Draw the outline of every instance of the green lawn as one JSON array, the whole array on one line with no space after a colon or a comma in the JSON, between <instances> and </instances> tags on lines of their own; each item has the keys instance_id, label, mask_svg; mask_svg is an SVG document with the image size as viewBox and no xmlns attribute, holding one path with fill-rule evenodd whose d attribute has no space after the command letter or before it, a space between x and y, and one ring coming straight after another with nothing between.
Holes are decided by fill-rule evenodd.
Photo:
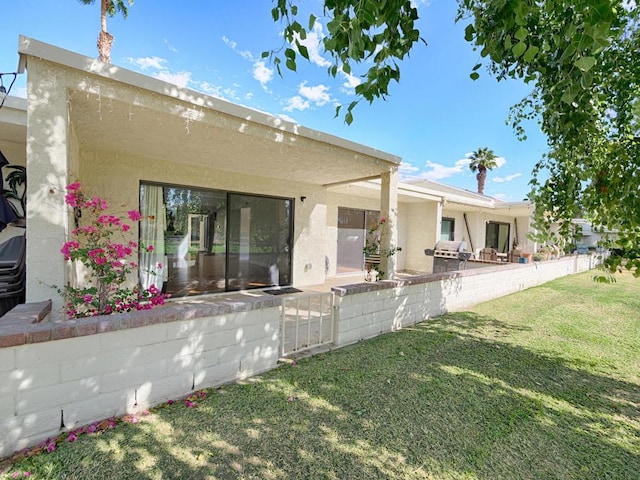
<instances>
[{"instance_id":1,"label":"green lawn","mask_svg":"<svg viewBox=\"0 0 640 480\"><path fill-rule=\"evenodd\" d=\"M209 390L196 408L188 408L181 402L158 408L134 424L122 422L101 434L82 435L73 443L61 442L53 453L45 453L20 461L0 479L21 477L28 471L32 478L117 479L375 479L640 479L640 281L624 273L615 284L593 283L591 273L568 277L478 306L472 311L447 315L391 334L279 368L245 383Z\"/></svg>"}]
</instances>

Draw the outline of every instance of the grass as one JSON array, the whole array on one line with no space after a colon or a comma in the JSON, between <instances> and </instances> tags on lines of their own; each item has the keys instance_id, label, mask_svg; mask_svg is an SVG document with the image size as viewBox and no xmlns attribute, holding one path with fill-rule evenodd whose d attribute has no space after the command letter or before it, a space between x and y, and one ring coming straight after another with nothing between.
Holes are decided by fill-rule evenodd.
<instances>
[{"instance_id":1,"label":"grass","mask_svg":"<svg viewBox=\"0 0 640 480\"><path fill-rule=\"evenodd\" d=\"M35 479L413 479L633 479L640 470L640 282L625 273L613 285L592 282L590 273L565 278L478 306L471 311L446 315L391 334L279 368L244 383L210 390L195 408L186 408L182 402L155 409L138 424L123 423L98 435L81 435L75 443L62 442L55 451L18 461L1 479L30 472Z\"/></svg>"}]
</instances>

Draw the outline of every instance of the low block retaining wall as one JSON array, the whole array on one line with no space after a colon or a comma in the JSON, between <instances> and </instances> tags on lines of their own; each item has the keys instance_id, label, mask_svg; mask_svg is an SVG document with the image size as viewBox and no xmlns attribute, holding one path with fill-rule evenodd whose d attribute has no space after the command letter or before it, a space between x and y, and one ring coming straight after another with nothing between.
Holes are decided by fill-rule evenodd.
<instances>
[{"instance_id":1,"label":"low block retaining wall","mask_svg":"<svg viewBox=\"0 0 640 480\"><path fill-rule=\"evenodd\" d=\"M102 419L142 410L171 399L187 395L195 390L254 375L273 368L277 365L279 342L280 300L266 296L240 302L219 301L214 303L172 305L153 310L70 321L34 323L0 323L0 379L0 458L65 431Z\"/></svg>"},{"instance_id":2,"label":"low block retaining wall","mask_svg":"<svg viewBox=\"0 0 640 480\"><path fill-rule=\"evenodd\" d=\"M589 255L576 255L556 260L526 264L507 263L483 268L413 277L407 280L357 284L334 288L336 295L336 332L335 345L342 346L417 323L442 314L469 308L475 304L494 299L528 288L539 285L560 277L589 270L598 265L597 257Z\"/></svg>"},{"instance_id":3,"label":"low block retaining wall","mask_svg":"<svg viewBox=\"0 0 640 480\"><path fill-rule=\"evenodd\" d=\"M185 396L198 389L214 386L267 371L277 365L280 342L280 298L268 295L238 295L231 297L201 297L152 310L69 321L41 321L47 305L21 305L0 319L0 458L65 431L106 418L139 411L173 398ZM465 271L419 276L407 280L366 283L333 288L335 295L334 318L335 346L341 346L401 328L450 311L458 310L564 276L593 268L596 259L586 256L576 256L553 261L523 265L513 264Z\"/></svg>"}]
</instances>

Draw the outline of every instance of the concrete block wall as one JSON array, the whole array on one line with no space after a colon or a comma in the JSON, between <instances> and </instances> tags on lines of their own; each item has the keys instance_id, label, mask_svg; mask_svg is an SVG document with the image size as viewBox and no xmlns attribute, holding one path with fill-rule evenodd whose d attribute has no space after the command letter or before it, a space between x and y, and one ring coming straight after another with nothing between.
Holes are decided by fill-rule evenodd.
<instances>
[{"instance_id":1,"label":"concrete block wall","mask_svg":"<svg viewBox=\"0 0 640 480\"><path fill-rule=\"evenodd\" d=\"M429 275L403 280L357 284L334 288L336 295L335 317L336 327L335 345L342 346L408 326L445 313L469 308L478 303L491 300L571 274L589 270L595 267L599 260L592 256L573 256L551 261L528 264L506 264L470 270Z\"/></svg>"},{"instance_id":2,"label":"concrete block wall","mask_svg":"<svg viewBox=\"0 0 640 480\"><path fill-rule=\"evenodd\" d=\"M277 364L280 341L280 316L279 301L267 300L243 305L228 305L223 310L194 306L176 305L137 314L152 320L135 329L131 324L132 314L118 315L63 322L71 331L71 337L53 341L40 341L28 335L22 344L0 347L0 458L71 429L106 418L143 410L167 400L186 396L196 390L251 376L274 368ZM83 335L87 321L100 325L103 332ZM57 322L45 322L38 325L55 330ZM16 343L15 327L13 337L5 337Z\"/></svg>"},{"instance_id":3,"label":"concrete block wall","mask_svg":"<svg viewBox=\"0 0 640 480\"><path fill-rule=\"evenodd\" d=\"M183 397L196 390L251 376L276 367L280 344L280 299L272 296L237 296L232 299L218 296L178 302L153 310L67 321L42 321L42 305L36 314L28 311L29 305L22 305L3 317L0 327L0 458L68 430L106 418L145 409L170 399ZM487 268L412 277L406 280L391 280L334 287L334 346L339 347L412 325L447 312L459 310L567 275L591 269L597 264L595 257L575 256L552 261L529 264L508 264Z\"/></svg>"}]
</instances>

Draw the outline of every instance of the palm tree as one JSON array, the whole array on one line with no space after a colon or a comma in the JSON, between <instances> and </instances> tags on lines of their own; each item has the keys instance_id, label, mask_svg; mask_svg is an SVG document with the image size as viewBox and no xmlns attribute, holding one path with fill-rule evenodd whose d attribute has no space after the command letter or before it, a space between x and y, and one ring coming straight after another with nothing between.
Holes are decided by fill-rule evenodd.
<instances>
[{"instance_id":1,"label":"palm tree","mask_svg":"<svg viewBox=\"0 0 640 480\"><path fill-rule=\"evenodd\" d=\"M469 167L473 172L477 172L478 192L480 194L484 194L484 188L487 174L487 170L491 170L497 167L496 156L493 151L486 147L483 147L471 153L469 157L470 161Z\"/></svg>"},{"instance_id":2,"label":"palm tree","mask_svg":"<svg viewBox=\"0 0 640 480\"><path fill-rule=\"evenodd\" d=\"M101 3L101 30L99 34L97 44L99 55L99 60L106 63L110 63L111 61L110 53L113 40L113 36L107 31L107 15L112 18L117 12L121 12L124 18L126 18L128 14L127 5L124 0L99 0ZM84 5L94 4L96 0L80 0ZM126 0L129 6L133 5L133 0Z\"/></svg>"}]
</instances>

